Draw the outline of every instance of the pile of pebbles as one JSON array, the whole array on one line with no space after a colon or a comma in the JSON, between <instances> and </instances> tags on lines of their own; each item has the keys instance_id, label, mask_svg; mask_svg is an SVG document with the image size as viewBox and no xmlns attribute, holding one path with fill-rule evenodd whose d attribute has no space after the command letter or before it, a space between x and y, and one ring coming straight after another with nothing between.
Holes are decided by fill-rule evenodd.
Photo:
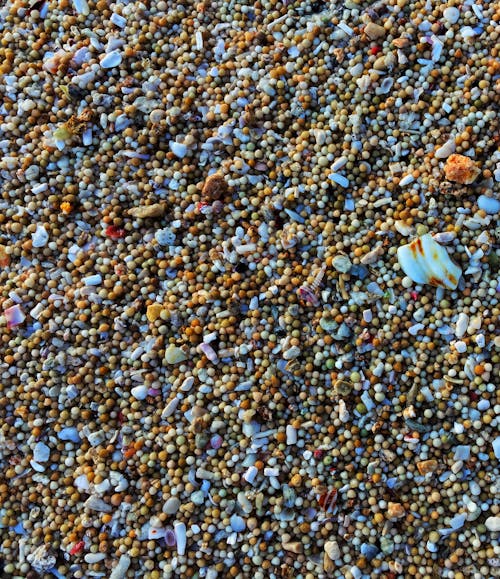
<instances>
[{"instance_id":1,"label":"pile of pebbles","mask_svg":"<svg viewBox=\"0 0 500 579\"><path fill-rule=\"evenodd\" d=\"M172 1L15 0L0 7L0 468L0 575L19 578L162 577L250 578L485 578L498 574L499 491L498 380L500 373L500 244L499 62L500 15L495 2L416 0L362 1Z\"/></svg>"}]
</instances>

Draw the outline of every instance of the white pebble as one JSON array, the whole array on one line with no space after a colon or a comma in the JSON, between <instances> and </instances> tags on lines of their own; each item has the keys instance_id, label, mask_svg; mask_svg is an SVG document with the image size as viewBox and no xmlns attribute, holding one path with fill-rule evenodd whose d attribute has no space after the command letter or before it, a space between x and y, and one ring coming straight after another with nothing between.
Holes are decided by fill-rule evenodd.
<instances>
[{"instance_id":1,"label":"white pebble","mask_svg":"<svg viewBox=\"0 0 500 579\"><path fill-rule=\"evenodd\" d=\"M482 195L477 199L478 207L485 212L490 215L494 215L500 212L500 200L492 197L489 197L485 195Z\"/></svg>"},{"instance_id":2,"label":"white pebble","mask_svg":"<svg viewBox=\"0 0 500 579\"><path fill-rule=\"evenodd\" d=\"M296 444L297 440L297 432L295 428L291 425L287 425L286 430L286 441L287 445L292 445Z\"/></svg>"},{"instance_id":3,"label":"white pebble","mask_svg":"<svg viewBox=\"0 0 500 579\"><path fill-rule=\"evenodd\" d=\"M89 15L90 11L87 1L88 0L73 0L73 4L76 12L79 14L86 15L84 16Z\"/></svg>"},{"instance_id":4,"label":"white pebble","mask_svg":"<svg viewBox=\"0 0 500 579\"><path fill-rule=\"evenodd\" d=\"M492 532L496 532L500 531L500 516L491 516L493 517L488 517L485 522L485 525L488 530Z\"/></svg>"},{"instance_id":5,"label":"white pebble","mask_svg":"<svg viewBox=\"0 0 500 579\"><path fill-rule=\"evenodd\" d=\"M118 14L114 13L113 13L110 19L111 22L120 28L124 28L126 26L127 20L122 16Z\"/></svg>"},{"instance_id":6,"label":"white pebble","mask_svg":"<svg viewBox=\"0 0 500 579\"><path fill-rule=\"evenodd\" d=\"M500 459L500 437L497 437L493 442L492 444L494 453L496 458L499 459Z\"/></svg>"},{"instance_id":7,"label":"white pebble","mask_svg":"<svg viewBox=\"0 0 500 579\"><path fill-rule=\"evenodd\" d=\"M96 286L101 284L102 282L102 276L99 274L93 274L82 279L83 282L85 286Z\"/></svg>"},{"instance_id":8,"label":"white pebble","mask_svg":"<svg viewBox=\"0 0 500 579\"><path fill-rule=\"evenodd\" d=\"M460 14L459 10L455 7L449 7L444 10L443 15L443 16L447 23L451 24L455 24L458 20L460 16Z\"/></svg>"},{"instance_id":9,"label":"white pebble","mask_svg":"<svg viewBox=\"0 0 500 579\"><path fill-rule=\"evenodd\" d=\"M467 351L467 346L464 341L459 340L454 343L455 350L459 353L463 353Z\"/></svg>"},{"instance_id":10,"label":"white pebble","mask_svg":"<svg viewBox=\"0 0 500 579\"><path fill-rule=\"evenodd\" d=\"M177 141L170 141L169 146L172 153L177 157L182 159L183 158L187 155L188 149L188 148L185 144L176 142Z\"/></svg>"},{"instance_id":11,"label":"white pebble","mask_svg":"<svg viewBox=\"0 0 500 579\"><path fill-rule=\"evenodd\" d=\"M458 316L455 327L455 334L457 338L459 338L463 337L467 329L469 323L469 319L468 315L462 312L458 315Z\"/></svg>"},{"instance_id":12,"label":"white pebble","mask_svg":"<svg viewBox=\"0 0 500 579\"><path fill-rule=\"evenodd\" d=\"M43 225L38 224L36 230L32 235L32 246L36 248L43 247L47 244L49 238L49 234Z\"/></svg>"},{"instance_id":13,"label":"white pebble","mask_svg":"<svg viewBox=\"0 0 500 579\"><path fill-rule=\"evenodd\" d=\"M258 469L254 466L250 466L247 470L243 477L249 484L253 484L254 481L258 473Z\"/></svg>"},{"instance_id":14,"label":"white pebble","mask_svg":"<svg viewBox=\"0 0 500 579\"><path fill-rule=\"evenodd\" d=\"M140 385L131 389L131 392L132 396L138 400L143 400L147 397L148 393L148 387L145 385Z\"/></svg>"},{"instance_id":15,"label":"white pebble","mask_svg":"<svg viewBox=\"0 0 500 579\"><path fill-rule=\"evenodd\" d=\"M441 146L436 149L435 152L435 157L441 159L447 158L448 157L453 153L455 152L455 140L454 138L449 140Z\"/></svg>"},{"instance_id":16,"label":"white pebble","mask_svg":"<svg viewBox=\"0 0 500 579\"><path fill-rule=\"evenodd\" d=\"M349 186L349 182L347 178L337 173L333 173L329 175L330 179L342 187L346 188Z\"/></svg>"},{"instance_id":17,"label":"white pebble","mask_svg":"<svg viewBox=\"0 0 500 579\"><path fill-rule=\"evenodd\" d=\"M48 446L42 442L38 442L35 446L33 453L33 459L37 462L45 462L49 460L50 454L50 450Z\"/></svg>"},{"instance_id":18,"label":"white pebble","mask_svg":"<svg viewBox=\"0 0 500 579\"><path fill-rule=\"evenodd\" d=\"M122 61L122 53L117 50L113 50L105 55L103 59L102 59L100 63L101 67L106 69L115 67L120 65Z\"/></svg>"}]
</instances>

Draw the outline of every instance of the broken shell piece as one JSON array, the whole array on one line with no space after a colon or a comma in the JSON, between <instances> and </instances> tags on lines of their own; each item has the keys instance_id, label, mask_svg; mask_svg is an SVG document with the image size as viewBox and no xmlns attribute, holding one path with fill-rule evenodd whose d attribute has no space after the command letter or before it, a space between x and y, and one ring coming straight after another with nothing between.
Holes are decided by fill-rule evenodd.
<instances>
[{"instance_id":1,"label":"broken shell piece","mask_svg":"<svg viewBox=\"0 0 500 579\"><path fill-rule=\"evenodd\" d=\"M4 315L7 322L7 326L9 329L18 325L22 323L26 317L18 303L4 310Z\"/></svg>"},{"instance_id":2,"label":"broken shell piece","mask_svg":"<svg viewBox=\"0 0 500 579\"><path fill-rule=\"evenodd\" d=\"M174 524L174 530L177 546L177 551L180 556L185 555L186 545L186 526L183 522L177 521Z\"/></svg>"},{"instance_id":3,"label":"broken shell piece","mask_svg":"<svg viewBox=\"0 0 500 579\"><path fill-rule=\"evenodd\" d=\"M50 569L55 566L56 562L56 557L48 554L48 549L45 545L41 545L34 551L27 556L27 560L35 571L40 574L44 574Z\"/></svg>"},{"instance_id":4,"label":"broken shell piece","mask_svg":"<svg viewBox=\"0 0 500 579\"><path fill-rule=\"evenodd\" d=\"M455 264L451 260L446 250L435 241L430 234L425 234L412 242L399 248L397 251L398 261L406 275L411 278L414 282L422 284L428 284L437 287L442 287L446 289L456 289L459 279L462 274L461 269Z\"/></svg>"},{"instance_id":5,"label":"broken shell piece","mask_svg":"<svg viewBox=\"0 0 500 579\"><path fill-rule=\"evenodd\" d=\"M444 168L445 176L447 180L462 184L470 184L474 182L481 172L481 171L473 160L463 155L456 154L452 154L447 160Z\"/></svg>"},{"instance_id":6,"label":"broken shell piece","mask_svg":"<svg viewBox=\"0 0 500 579\"><path fill-rule=\"evenodd\" d=\"M108 579L123 579L126 575L128 569L131 563L131 558L124 554L122 554L117 564L112 571Z\"/></svg>"},{"instance_id":7,"label":"broken shell piece","mask_svg":"<svg viewBox=\"0 0 500 579\"><path fill-rule=\"evenodd\" d=\"M43 225L38 224L36 230L32 235L32 246L36 248L43 247L47 244L49 238L49 234Z\"/></svg>"},{"instance_id":8,"label":"broken shell piece","mask_svg":"<svg viewBox=\"0 0 500 579\"><path fill-rule=\"evenodd\" d=\"M177 364L187 359L186 355L182 349L172 344L165 350L165 361L169 364Z\"/></svg>"},{"instance_id":9,"label":"broken shell piece","mask_svg":"<svg viewBox=\"0 0 500 579\"><path fill-rule=\"evenodd\" d=\"M95 496L91 496L85 501L84 506L88 509L94 511L108 513L113 510L112 506L107 503L103 500Z\"/></svg>"}]
</instances>

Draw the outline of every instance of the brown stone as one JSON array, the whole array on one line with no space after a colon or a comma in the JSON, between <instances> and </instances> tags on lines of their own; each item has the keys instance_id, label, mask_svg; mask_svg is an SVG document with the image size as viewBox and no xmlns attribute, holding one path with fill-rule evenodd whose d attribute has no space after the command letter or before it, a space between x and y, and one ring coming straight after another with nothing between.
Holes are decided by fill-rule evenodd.
<instances>
[{"instance_id":1,"label":"brown stone","mask_svg":"<svg viewBox=\"0 0 500 579\"><path fill-rule=\"evenodd\" d=\"M384 37L386 34L385 28L382 26L373 22L369 22L365 27L364 32L370 40L375 40L379 38Z\"/></svg>"},{"instance_id":2,"label":"brown stone","mask_svg":"<svg viewBox=\"0 0 500 579\"><path fill-rule=\"evenodd\" d=\"M128 210L128 214L133 217L142 219L151 218L161 217L165 214L166 210L165 204L161 203L155 203L157 204L148 205L137 207L132 208Z\"/></svg>"},{"instance_id":3,"label":"brown stone","mask_svg":"<svg viewBox=\"0 0 500 579\"><path fill-rule=\"evenodd\" d=\"M202 196L208 201L213 201L217 200L226 196L228 191L228 187L227 183L222 175L217 173L211 175L206 179L202 189Z\"/></svg>"}]
</instances>

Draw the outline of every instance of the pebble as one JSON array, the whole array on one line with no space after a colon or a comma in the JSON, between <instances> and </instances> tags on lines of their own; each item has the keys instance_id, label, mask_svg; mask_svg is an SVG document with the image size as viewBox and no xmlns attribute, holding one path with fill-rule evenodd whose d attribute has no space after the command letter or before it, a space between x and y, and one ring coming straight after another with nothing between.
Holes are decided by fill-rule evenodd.
<instances>
[{"instance_id":1,"label":"pebble","mask_svg":"<svg viewBox=\"0 0 500 579\"><path fill-rule=\"evenodd\" d=\"M460 13L459 9L453 6L448 6L443 12L443 16L446 22L451 25L456 23L459 19L460 17Z\"/></svg>"},{"instance_id":2,"label":"pebble","mask_svg":"<svg viewBox=\"0 0 500 579\"><path fill-rule=\"evenodd\" d=\"M49 235L46 229L43 225L37 225L36 230L32 235L32 247L39 248L43 247L47 244L49 239Z\"/></svg>"},{"instance_id":3,"label":"pebble","mask_svg":"<svg viewBox=\"0 0 500 579\"><path fill-rule=\"evenodd\" d=\"M231 529L235 532L240 533L238 532L243 532L246 528L246 524L244 519L241 517L237 515L232 515L230 521Z\"/></svg>"},{"instance_id":4,"label":"pebble","mask_svg":"<svg viewBox=\"0 0 500 579\"><path fill-rule=\"evenodd\" d=\"M50 457L50 448L46 444L42 442L38 442L35 446L33 452L33 460L39 463L47 462Z\"/></svg>"},{"instance_id":5,"label":"pebble","mask_svg":"<svg viewBox=\"0 0 500 579\"><path fill-rule=\"evenodd\" d=\"M181 505L180 500L176 497L170 497L165 503L162 509L162 511L166 514L171 515L175 515L178 511Z\"/></svg>"},{"instance_id":6,"label":"pebble","mask_svg":"<svg viewBox=\"0 0 500 579\"><path fill-rule=\"evenodd\" d=\"M480 195L477 202L479 209L483 210L489 215L494 215L500 212L500 200L495 198L484 195Z\"/></svg>"},{"instance_id":7,"label":"pebble","mask_svg":"<svg viewBox=\"0 0 500 579\"><path fill-rule=\"evenodd\" d=\"M485 524L486 528L491 532L499 532L500 530L500 516L491 516L486 519Z\"/></svg>"},{"instance_id":8,"label":"pebble","mask_svg":"<svg viewBox=\"0 0 500 579\"><path fill-rule=\"evenodd\" d=\"M82 442L77 428L73 427L65 427L60 430L57 435L60 440L66 441L70 441L76 443Z\"/></svg>"},{"instance_id":9,"label":"pebble","mask_svg":"<svg viewBox=\"0 0 500 579\"><path fill-rule=\"evenodd\" d=\"M175 365L181 363L187 359L185 352L181 349L172 344L165 350L165 360L168 364Z\"/></svg>"},{"instance_id":10,"label":"pebble","mask_svg":"<svg viewBox=\"0 0 500 579\"><path fill-rule=\"evenodd\" d=\"M131 392L132 396L138 400L145 400L148 395L148 387L145 385L140 385L131 389Z\"/></svg>"},{"instance_id":11,"label":"pebble","mask_svg":"<svg viewBox=\"0 0 500 579\"><path fill-rule=\"evenodd\" d=\"M494 454L497 459L500 459L500 436L497 436L493 441L492 443L493 449Z\"/></svg>"},{"instance_id":12,"label":"pebble","mask_svg":"<svg viewBox=\"0 0 500 579\"><path fill-rule=\"evenodd\" d=\"M113 50L105 55L102 59L100 63L102 68L107 69L114 68L120 65L122 61L122 56L121 52L117 50Z\"/></svg>"}]
</instances>

